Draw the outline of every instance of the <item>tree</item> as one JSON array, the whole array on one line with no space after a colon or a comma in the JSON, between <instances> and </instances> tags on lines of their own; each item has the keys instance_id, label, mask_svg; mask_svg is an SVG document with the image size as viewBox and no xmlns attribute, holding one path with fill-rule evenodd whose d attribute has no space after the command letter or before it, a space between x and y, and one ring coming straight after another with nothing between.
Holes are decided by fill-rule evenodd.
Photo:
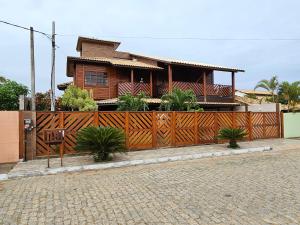
<instances>
[{"instance_id":1,"label":"tree","mask_svg":"<svg viewBox=\"0 0 300 225\"><path fill-rule=\"evenodd\" d=\"M80 130L79 131L76 140L77 145L76 145L75 149L81 151L90 151L93 156L95 161L103 161L111 159L111 154L117 153L123 153L126 151L125 142L125 135L123 131L119 128L107 127L96 127L92 126L90 127L86 127Z\"/></svg>"},{"instance_id":2,"label":"tree","mask_svg":"<svg viewBox=\"0 0 300 225\"><path fill-rule=\"evenodd\" d=\"M274 76L269 80L264 79L258 82L254 89L260 88L264 89L268 91L272 94L272 102L276 102L275 100L275 96L277 89L278 91L279 84L277 76Z\"/></svg>"},{"instance_id":3,"label":"tree","mask_svg":"<svg viewBox=\"0 0 300 225\"><path fill-rule=\"evenodd\" d=\"M147 97L143 92L134 97L133 95L129 93L119 97L118 106L117 110L120 111L144 111L148 110L148 105L146 101Z\"/></svg>"},{"instance_id":4,"label":"tree","mask_svg":"<svg viewBox=\"0 0 300 225\"><path fill-rule=\"evenodd\" d=\"M36 93L36 110L39 111L50 111L51 109L51 101L50 90L46 92L40 92ZM55 109L56 111L61 110L61 98L59 97L58 96L55 100Z\"/></svg>"},{"instance_id":5,"label":"tree","mask_svg":"<svg viewBox=\"0 0 300 225\"><path fill-rule=\"evenodd\" d=\"M293 109L300 101L300 81L298 81L291 83L285 81L281 83L279 89L279 94L287 103L289 112L291 108L293 111Z\"/></svg>"},{"instance_id":6,"label":"tree","mask_svg":"<svg viewBox=\"0 0 300 225\"><path fill-rule=\"evenodd\" d=\"M29 92L28 88L24 85L10 80L3 77L0 77L0 110L18 110L19 106L19 96L22 95L27 95Z\"/></svg>"},{"instance_id":7,"label":"tree","mask_svg":"<svg viewBox=\"0 0 300 225\"><path fill-rule=\"evenodd\" d=\"M162 102L160 106L160 108L165 110L168 111L190 111L196 108L196 110L200 110L198 109L197 108L197 99L193 91L192 90L188 90L184 91L179 89L174 89L171 94L166 94L161 97Z\"/></svg>"},{"instance_id":8,"label":"tree","mask_svg":"<svg viewBox=\"0 0 300 225\"><path fill-rule=\"evenodd\" d=\"M74 111L78 111L76 110L83 111L93 111L97 110L98 107L95 101L90 97L88 92L87 90L83 90L79 88L72 85L69 85L65 92L62 96L62 106L63 106Z\"/></svg>"}]
</instances>

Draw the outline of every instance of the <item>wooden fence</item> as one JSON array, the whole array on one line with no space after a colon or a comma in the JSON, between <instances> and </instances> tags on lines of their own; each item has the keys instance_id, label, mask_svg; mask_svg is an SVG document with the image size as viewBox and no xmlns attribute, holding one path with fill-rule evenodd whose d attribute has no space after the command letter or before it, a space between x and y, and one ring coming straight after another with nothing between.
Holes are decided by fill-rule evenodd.
<instances>
[{"instance_id":1,"label":"wooden fence","mask_svg":"<svg viewBox=\"0 0 300 225\"><path fill-rule=\"evenodd\" d=\"M70 154L75 153L74 147L76 144L76 135L79 129L89 126L108 126L120 128L126 133L126 144L129 150L133 150L148 149L160 147L177 146L183 146L212 143L218 143L217 135L220 128L231 127L237 127L245 129L248 133L247 140L270 138L275 138L280 137L280 114L273 112L177 112L36 112L37 139L36 137L37 156L41 156L46 155L49 147L44 143L43 136L43 129L49 129L62 128L66 129L65 141L64 148L65 154ZM55 150L51 148L52 154L55 154Z\"/></svg>"}]
</instances>

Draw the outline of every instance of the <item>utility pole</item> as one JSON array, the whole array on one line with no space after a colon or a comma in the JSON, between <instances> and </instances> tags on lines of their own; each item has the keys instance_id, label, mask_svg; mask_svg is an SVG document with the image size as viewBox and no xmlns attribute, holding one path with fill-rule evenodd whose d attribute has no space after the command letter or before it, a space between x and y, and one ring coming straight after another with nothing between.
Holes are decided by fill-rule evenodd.
<instances>
[{"instance_id":1,"label":"utility pole","mask_svg":"<svg viewBox=\"0 0 300 225\"><path fill-rule=\"evenodd\" d=\"M52 25L52 50L51 67L51 91L50 95L51 99L51 111L55 111L55 23L53 20Z\"/></svg>"},{"instance_id":2,"label":"utility pole","mask_svg":"<svg viewBox=\"0 0 300 225\"><path fill-rule=\"evenodd\" d=\"M30 46L31 64L31 110L34 111L36 110L35 91L35 67L34 50L34 32L33 27L30 27Z\"/></svg>"}]
</instances>

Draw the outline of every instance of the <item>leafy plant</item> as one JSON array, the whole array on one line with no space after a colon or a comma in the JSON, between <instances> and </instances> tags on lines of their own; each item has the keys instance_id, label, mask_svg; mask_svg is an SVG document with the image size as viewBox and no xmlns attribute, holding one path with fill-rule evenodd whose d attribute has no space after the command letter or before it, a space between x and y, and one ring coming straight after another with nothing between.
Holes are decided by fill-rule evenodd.
<instances>
[{"instance_id":1,"label":"leafy plant","mask_svg":"<svg viewBox=\"0 0 300 225\"><path fill-rule=\"evenodd\" d=\"M268 91L272 94L272 102L276 102L275 97L277 91L279 86L279 84L277 76L274 76L269 80L264 79L258 82L254 89L260 88L264 89Z\"/></svg>"},{"instance_id":2,"label":"leafy plant","mask_svg":"<svg viewBox=\"0 0 300 225\"><path fill-rule=\"evenodd\" d=\"M237 144L237 140L243 139L246 135L247 137L247 133L246 131L240 128L222 128L224 129L220 129L219 132L218 138L220 139L229 140L229 144L228 147L231 148L237 148L240 146Z\"/></svg>"},{"instance_id":3,"label":"leafy plant","mask_svg":"<svg viewBox=\"0 0 300 225\"><path fill-rule=\"evenodd\" d=\"M12 81L3 77L0 77L0 110L18 110L19 106L19 97L20 95L24 95L26 96L29 92L28 88L24 85L21 84L14 81Z\"/></svg>"},{"instance_id":4,"label":"leafy plant","mask_svg":"<svg viewBox=\"0 0 300 225\"><path fill-rule=\"evenodd\" d=\"M72 110L73 111L79 110L80 111L94 111L98 108L96 103L90 96L87 90L83 90L78 87L72 86L74 85L69 85L62 96L62 106L66 107Z\"/></svg>"},{"instance_id":5,"label":"leafy plant","mask_svg":"<svg viewBox=\"0 0 300 225\"><path fill-rule=\"evenodd\" d=\"M300 81L298 81L291 83L290 83L286 81L280 84L279 90L279 94L286 102L288 106L288 111L293 110L296 105L300 102Z\"/></svg>"},{"instance_id":6,"label":"leafy plant","mask_svg":"<svg viewBox=\"0 0 300 225\"><path fill-rule=\"evenodd\" d=\"M197 99L193 91L191 90L186 90L186 91L178 89L174 89L171 94L166 94L161 97L162 102L160 106L160 108L165 110L168 111L190 111L196 107Z\"/></svg>"},{"instance_id":7,"label":"leafy plant","mask_svg":"<svg viewBox=\"0 0 300 225\"><path fill-rule=\"evenodd\" d=\"M79 131L76 139L77 143L75 149L79 151L90 151L93 156L95 161L103 161L110 160L113 154L118 152L123 154L126 150L125 145L125 137L124 133L121 129L110 127L96 127L92 126L90 127L86 127L80 130Z\"/></svg>"},{"instance_id":8,"label":"leafy plant","mask_svg":"<svg viewBox=\"0 0 300 225\"><path fill-rule=\"evenodd\" d=\"M132 94L128 93L124 95L119 97L118 107L117 110L120 111L146 111L149 109L148 104L146 101L147 97L144 93L143 92L134 97Z\"/></svg>"}]
</instances>

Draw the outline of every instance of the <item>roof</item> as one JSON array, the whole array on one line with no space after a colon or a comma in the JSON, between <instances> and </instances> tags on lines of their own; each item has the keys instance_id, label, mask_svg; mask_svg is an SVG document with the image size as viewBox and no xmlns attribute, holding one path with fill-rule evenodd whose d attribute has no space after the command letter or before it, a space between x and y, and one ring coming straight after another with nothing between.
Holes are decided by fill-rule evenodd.
<instances>
[{"instance_id":1,"label":"roof","mask_svg":"<svg viewBox=\"0 0 300 225\"><path fill-rule=\"evenodd\" d=\"M260 95L264 95L271 96L272 94L272 93L268 91L254 90L236 90L246 94L251 94Z\"/></svg>"},{"instance_id":2,"label":"roof","mask_svg":"<svg viewBox=\"0 0 300 225\"><path fill-rule=\"evenodd\" d=\"M117 50L118 46L122 43L116 41L104 40L94 38L90 37L79 36L78 39L76 49L77 51L81 51L82 47L82 42L86 42L100 44L104 44L113 45L115 50L116 48Z\"/></svg>"},{"instance_id":3,"label":"roof","mask_svg":"<svg viewBox=\"0 0 300 225\"><path fill-rule=\"evenodd\" d=\"M232 106L241 105L238 103L234 103L216 102L197 102L198 104L203 105L219 105L228 106ZM109 99L96 101L98 105L114 105L118 103L118 98L111 98L113 99ZM162 100L159 98L146 98L145 101L146 102L150 104L160 104Z\"/></svg>"},{"instance_id":4,"label":"roof","mask_svg":"<svg viewBox=\"0 0 300 225\"><path fill-rule=\"evenodd\" d=\"M206 68L220 71L239 72L245 72L245 70L236 68L233 68L216 65L190 61L180 60L168 58L152 56L148 56L140 54L130 53L133 56L156 60L162 62L168 63L171 64L187 66L192 66L202 68Z\"/></svg>"},{"instance_id":5,"label":"roof","mask_svg":"<svg viewBox=\"0 0 300 225\"><path fill-rule=\"evenodd\" d=\"M70 62L85 62L104 63L109 64L113 66L120 67L137 68L144 69L155 70L164 69L162 68L157 66L142 62L133 60L125 59L114 58L96 57L72 57L68 56L67 59L67 64L68 66ZM69 67L67 67L67 75L69 75Z\"/></svg>"}]
</instances>

